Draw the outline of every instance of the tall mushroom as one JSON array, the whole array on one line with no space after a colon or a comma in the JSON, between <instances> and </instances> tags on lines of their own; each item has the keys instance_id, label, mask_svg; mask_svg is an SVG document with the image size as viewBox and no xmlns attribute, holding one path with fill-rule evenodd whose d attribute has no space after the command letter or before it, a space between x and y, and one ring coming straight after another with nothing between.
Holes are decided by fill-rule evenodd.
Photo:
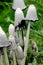
<instances>
[{"instance_id":1,"label":"tall mushroom","mask_svg":"<svg viewBox=\"0 0 43 65\"><path fill-rule=\"evenodd\" d=\"M22 47L24 47L24 41L23 32L23 28L26 28L26 25L23 13L21 9L19 8L18 7L15 13L15 29L18 30L19 30L19 34L20 40L19 45ZM18 64L21 65L21 59L18 59ZM24 50L24 49L23 48L23 50Z\"/></svg>"},{"instance_id":2,"label":"tall mushroom","mask_svg":"<svg viewBox=\"0 0 43 65\"><path fill-rule=\"evenodd\" d=\"M23 46L23 32L22 27L23 29L24 24L21 25L21 23L24 22L25 24L24 17L22 10L19 8L18 7L15 13L15 27L16 31L18 27L19 32L20 41L20 45ZM24 21L22 21L22 20L23 20Z\"/></svg>"},{"instance_id":3,"label":"tall mushroom","mask_svg":"<svg viewBox=\"0 0 43 65\"><path fill-rule=\"evenodd\" d=\"M15 32L13 24L10 24L9 27L9 31L8 29L9 33L9 43L11 43L11 47L10 45L9 50L11 50L10 53L12 50L12 53L14 65L17 65L16 61L15 52L15 51L17 47L15 40Z\"/></svg>"},{"instance_id":4,"label":"tall mushroom","mask_svg":"<svg viewBox=\"0 0 43 65\"><path fill-rule=\"evenodd\" d=\"M9 61L8 60L6 47L10 45L7 38L5 33L0 26L0 48L3 50L5 59L5 64L8 65L9 65ZM0 49L0 51L1 51L1 50Z\"/></svg>"},{"instance_id":5,"label":"tall mushroom","mask_svg":"<svg viewBox=\"0 0 43 65\"><path fill-rule=\"evenodd\" d=\"M26 7L24 3L24 0L15 0L12 2L14 2L12 7L15 11L17 8L23 9L27 8Z\"/></svg>"},{"instance_id":6,"label":"tall mushroom","mask_svg":"<svg viewBox=\"0 0 43 65\"><path fill-rule=\"evenodd\" d=\"M27 22L28 20L29 22L27 30L25 42L24 55L25 56L23 60L22 65L25 65L26 57L27 57L27 53L28 43L30 30L30 24L33 20L34 21L38 20L36 9L37 8L33 5L30 5L27 12L26 18Z\"/></svg>"}]
</instances>

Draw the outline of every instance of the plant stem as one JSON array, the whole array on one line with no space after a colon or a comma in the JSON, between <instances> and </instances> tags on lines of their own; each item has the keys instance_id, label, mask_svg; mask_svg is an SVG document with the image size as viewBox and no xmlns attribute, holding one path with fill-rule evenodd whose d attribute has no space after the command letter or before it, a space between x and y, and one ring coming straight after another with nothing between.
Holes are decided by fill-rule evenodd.
<instances>
[{"instance_id":1,"label":"plant stem","mask_svg":"<svg viewBox=\"0 0 43 65\"><path fill-rule=\"evenodd\" d=\"M17 59L18 65L21 65L21 61L23 60Z\"/></svg>"},{"instance_id":2,"label":"plant stem","mask_svg":"<svg viewBox=\"0 0 43 65\"><path fill-rule=\"evenodd\" d=\"M19 33L20 40L20 44L23 48L24 44L24 40L23 35L23 30L20 30Z\"/></svg>"},{"instance_id":3,"label":"plant stem","mask_svg":"<svg viewBox=\"0 0 43 65\"><path fill-rule=\"evenodd\" d=\"M13 54L13 59L14 65L17 65L16 61L15 52L14 50L12 54Z\"/></svg>"},{"instance_id":4,"label":"plant stem","mask_svg":"<svg viewBox=\"0 0 43 65\"><path fill-rule=\"evenodd\" d=\"M1 53L0 58L0 65L3 65L3 57Z\"/></svg>"},{"instance_id":5,"label":"plant stem","mask_svg":"<svg viewBox=\"0 0 43 65\"><path fill-rule=\"evenodd\" d=\"M9 62L7 54L7 50L4 46L3 51L4 51L5 63L7 65L9 65Z\"/></svg>"},{"instance_id":6,"label":"plant stem","mask_svg":"<svg viewBox=\"0 0 43 65\"><path fill-rule=\"evenodd\" d=\"M5 65L4 54L3 56L3 65Z\"/></svg>"}]
</instances>

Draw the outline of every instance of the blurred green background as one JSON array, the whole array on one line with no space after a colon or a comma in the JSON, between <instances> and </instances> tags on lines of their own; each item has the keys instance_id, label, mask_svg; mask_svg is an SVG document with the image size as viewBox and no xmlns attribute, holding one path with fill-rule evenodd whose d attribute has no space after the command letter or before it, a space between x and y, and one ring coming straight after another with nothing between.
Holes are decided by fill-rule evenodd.
<instances>
[{"instance_id":1,"label":"blurred green background","mask_svg":"<svg viewBox=\"0 0 43 65\"><path fill-rule=\"evenodd\" d=\"M31 22L31 29L30 29L30 42L31 40L35 40L37 44L39 50L39 52L43 52L43 0L24 0L25 3L26 5L26 6L29 6L30 4L34 4L36 7L38 15L39 21L36 21L36 22ZM12 0L0 0L0 26L2 26L3 29L7 35L8 37L8 28L10 23L11 24L11 23L14 24L14 14L15 14L15 11L12 9L12 3L14 2ZM41 54L40 55L38 55L38 57L37 57L37 64L36 65L38 64L38 65L43 65L43 54L42 55ZM28 48L28 53L27 53L28 57L27 58L26 64L28 64L29 65L29 63L30 63L30 65L32 64L30 63L31 61L29 59L31 55L31 54L29 54L29 48ZM23 10L24 13L24 16L26 16L26 13L27 13L27 9L26 10ZM24 34L25 34L25 33ZM29 46L28 46L29 47ZM35 64L34 65L35 65Z\"/></svg>"}]
</instances>

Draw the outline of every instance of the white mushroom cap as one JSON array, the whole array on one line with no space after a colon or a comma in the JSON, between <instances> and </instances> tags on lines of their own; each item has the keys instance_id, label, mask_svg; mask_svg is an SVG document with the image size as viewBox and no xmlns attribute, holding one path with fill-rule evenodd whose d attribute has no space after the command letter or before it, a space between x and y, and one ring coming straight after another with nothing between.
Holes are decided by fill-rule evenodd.
<instances>
[{"instance_id":1,"label":"white mushroom cap","mask_svg":"<svg viewBox=\"0 0 43 65\"><path fill-rule=\"evenodd\" d=\"M14 2L12 7L15 11L17 8L23 9L27 8L26 7L24 3L24 0L14 0Z\"/></svg>"},{"instance_id":2,"label":"white mushroom cap","mask_svg":"<svg viewBox=\"0 0 43 65\"><path fill-rule=\"evenodd\" d=\"M24 54L22 48L19 46L18 46L16 51L17 51L16 55L17 59L23 59L24 58Z\"/></svg>"},{"instance_id":3,"label":"white mushroom cap","mask_svg":"<svg viewBox=\"0 0 43 65\"><path fill-rule=\"evenodd\" d=\"M21 9L19 8L17 8L15 14L15 26L16 26L24 19L24 15Z\"/></svg>"},{"instance_id":4,"label":"white mushroom cap","mask_svg":"<svg viewBox=\"0 0 43 65\"><path fill-rule=\"evenodd\" d=\"M38 20L36 8L34 5L30 5L28 9L27 16L26 14L26 19L29 20L35 21Z\"/></svg>"},{"instance_id":5,"label":"white mushroom cap","mask_svg":"<svg viewBox=\"0 0 43 65\"><path fill-rule=\"evenodd\" d=\"M10 46L8 45L10 45L7 38L5 33L0 26L0 47Z\"/></svg>"},{"instance_id":6,"label":"white mushroom cap","mask_svg":"<svg viewBox=\"0 0 43 65\"><path fill-rule=\"evenodd\" d=\"M9 25L9 29L8 32L9 30L9 35L14 35L14 28L13 24L11 24Z\"/></svg>"}]
</instances>

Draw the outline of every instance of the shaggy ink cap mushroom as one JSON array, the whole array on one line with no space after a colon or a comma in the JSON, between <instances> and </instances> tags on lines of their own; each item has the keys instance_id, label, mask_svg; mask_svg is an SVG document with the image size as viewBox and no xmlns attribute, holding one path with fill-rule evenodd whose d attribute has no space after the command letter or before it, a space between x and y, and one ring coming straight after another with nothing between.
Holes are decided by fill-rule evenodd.
<instances>
[{"instance_id":1,"label":"shaggy ink cap mushroom","mask_svg":"<svg viewBox=\"0 0 43 65\"><path fill-rule=\"evenodd\" d=\"M2 28L0 26L0 47L6 47L10 45L6 35Z\"/></svg>"},{"instance_id":2,"label":"shaggy ink cap mushroom","mask_svg":"<svg viewBox=\"0 0 43 65\"><path fill-rule=\"evenodd\" d=\"M38 20L36 8L34 5L30 5L27 12L26 19L27 20L34 21Z\"/></svg>"},{"instance_id":3,"label":"shaggy ink cap mushroom","mask_svg":"<svg viewBox=\"0 0 43 65\"><path fill-rule=\"evenodd\" d=\"M24 0L14 0L13 3L12 9L13 8L15 11L18 7L19 8L22 10L26 8L26 6L24 2Z\"/></svg>"},{"instance_id":4,"label":"shaggy ink cap mushroom","mask_svg":"<svg viewBox=\"0 0 43 65\"><path fill-rule=\"evenodd\" d=\"M18 7L15 13L15 28L16 28L20 29L23 28L27 28L25 20L24 15L21 9L19 8ZM20 28L18 28L18 27L19 27Z\"/></svg>"},{"instance_id":5,"label":"shaggy ink cap mushroom","mask_svg":"<svg viewBox=\"0 0 43 65\"><path fill-rule=\"evenodd\" d=\"M22 23L20 22L24 19L24 15L21 9L19 8L17 8L15 12L15 26L16 26L20 23Z\"/></svg>"}]
</instances>

